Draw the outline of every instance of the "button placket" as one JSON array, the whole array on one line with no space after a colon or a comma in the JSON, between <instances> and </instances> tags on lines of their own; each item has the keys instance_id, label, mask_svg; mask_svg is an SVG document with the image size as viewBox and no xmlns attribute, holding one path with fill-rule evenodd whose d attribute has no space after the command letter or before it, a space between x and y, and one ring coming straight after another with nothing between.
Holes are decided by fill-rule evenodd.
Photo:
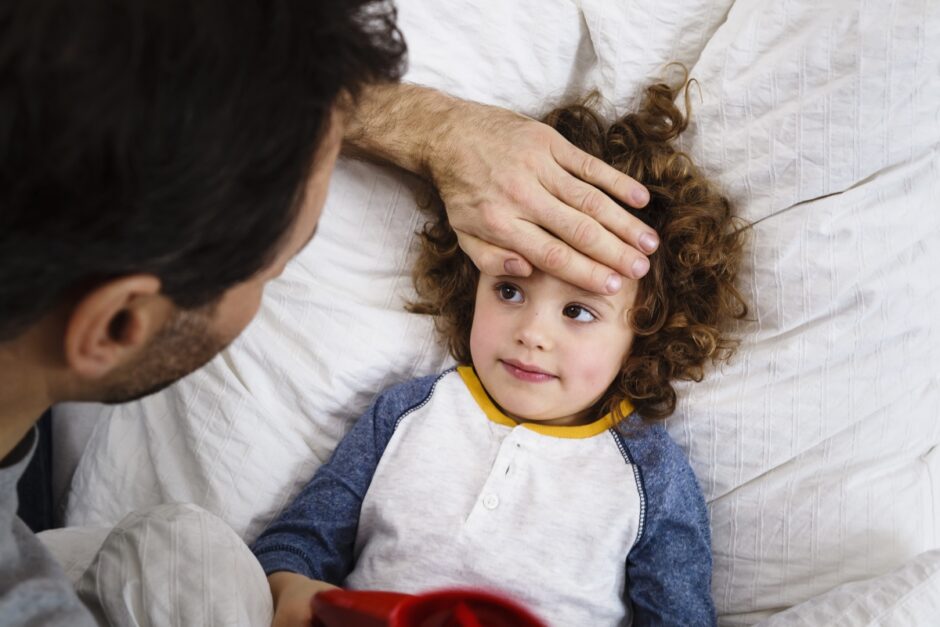
<instances>
[{"instance_id":1,"label":"button placket","mask_svg":"<svg viewBox=\"0 0 940 627\"><path fill-rule=\"evenodd\" d=\"M500 487L510 480L514 459L520 448L518 440L518 427L503 439L486 482L482 488L479 503L485 510L491 512L499 508L501 502Z\"/></svg>"}]
</instances>

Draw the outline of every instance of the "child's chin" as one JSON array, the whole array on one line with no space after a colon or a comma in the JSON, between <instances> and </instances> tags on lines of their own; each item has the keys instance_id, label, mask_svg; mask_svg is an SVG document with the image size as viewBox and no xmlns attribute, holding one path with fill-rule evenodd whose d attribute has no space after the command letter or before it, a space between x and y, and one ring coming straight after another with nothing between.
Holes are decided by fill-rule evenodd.
<instances>
[{"instance_id":1,"label":"child's chin","mask_svg":"<svg viewBox=\"0 0 940 627\"><path fill-rule=\"evenodd\" d=\"M508 408L507 410L515 419L536 424L552 424L564 417L556 416L552 414L547 414L542 408L522 407L514 408Z\"/></svg>"}]
</instances>

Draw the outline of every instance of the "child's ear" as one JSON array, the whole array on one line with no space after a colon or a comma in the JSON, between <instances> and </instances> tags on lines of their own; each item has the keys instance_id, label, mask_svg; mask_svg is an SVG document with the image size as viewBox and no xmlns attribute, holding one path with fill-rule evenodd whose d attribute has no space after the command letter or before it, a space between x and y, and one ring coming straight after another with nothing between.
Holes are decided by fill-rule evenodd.
<instances>
[{"instance_id":1,"label":"child's ear","mask_svg":"<svg viewBox=\"0 0 940 627\"><path fill-rule=\"evenodd\" d=\"M73 307L66 326L63 341L64 356L69 369L84 379L100 379L136 356L162 327L171 314L173 306L160 292L160 280L152 275L140 274L121 277L109 281L86 293Z\"/></svg>"}]
</instances>

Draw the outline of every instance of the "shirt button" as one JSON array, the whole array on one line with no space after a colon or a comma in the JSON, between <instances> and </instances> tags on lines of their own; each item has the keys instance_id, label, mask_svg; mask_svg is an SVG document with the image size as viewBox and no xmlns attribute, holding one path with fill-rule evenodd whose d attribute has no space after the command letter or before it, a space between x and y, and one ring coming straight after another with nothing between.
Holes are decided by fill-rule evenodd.
<instances>
[{"instance_id":1,"label":"shirt button","mask_svg":"<svg viewBox=\"0 0 940 627\"><path fill-rule=\"evenodd\" d=\"M483 504L486 509L492 510L498 507L499 503L499 499L497 495L493 494L487 494L483 499Z\"/></svg>"}]
</instances>

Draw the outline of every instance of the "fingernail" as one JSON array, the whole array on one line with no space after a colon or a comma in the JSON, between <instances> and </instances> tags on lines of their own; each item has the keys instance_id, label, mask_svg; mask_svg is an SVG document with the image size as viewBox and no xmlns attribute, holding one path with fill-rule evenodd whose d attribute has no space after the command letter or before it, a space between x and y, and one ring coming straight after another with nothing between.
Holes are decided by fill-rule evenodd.
<instances>
[{"instance_id":1,"label":"fingernail","mask_svg":"<svg viewBox=\"0 0 940 627\"><path fill-rule=\"evenodd\" d=\"M516 259L509 259L504 262L504 269L507 275L516 276L523 276L523 268L521 263Z\"/></svg>"},{"instance_id":2,"label":"fingernail","mask_svg":"<svg viewBox=\"0 0 940 627\"><path fill-rule=\"evenodd\" d=\"M620 276L616 274L611 274L608 278L605 284L605 287L608 293L613 294L619 291L622 285L622 281Z\"/></svg>"},{"instance_id":3,"label":"fingernail","mask_svg":"<svg viewBox=\"0 0 940 627\"><path fill-rule=\"evenodd\" d=\"M632 266L632 269L636 278L638 279L646 275L650 267L649 259L644 258L640 258L635 260Z\"/></svg>"},{"instance_id":4,"label":"fingernail","mask_svg":"<svg viewBox=\"0 0 940 627\"><path fill-rule=\"evenodd\" d=\"M644 252L651 253L655 251L659 243L658 237L654 234L650 233L642 233L639 238L638 241L641 248Z\"/></svg>"},{"instance_id":5,"label":"fingernail","mask_svg":"<svg viewBox=\"0 0 940 627\"><path fill-rule=\"evenodd\" d=\"M649 202L650 198L648 190L644 188L638 188L633 190L631 196L635 204L635 206L640 207L645 206Z\"/></svg>"}]
</instances>

